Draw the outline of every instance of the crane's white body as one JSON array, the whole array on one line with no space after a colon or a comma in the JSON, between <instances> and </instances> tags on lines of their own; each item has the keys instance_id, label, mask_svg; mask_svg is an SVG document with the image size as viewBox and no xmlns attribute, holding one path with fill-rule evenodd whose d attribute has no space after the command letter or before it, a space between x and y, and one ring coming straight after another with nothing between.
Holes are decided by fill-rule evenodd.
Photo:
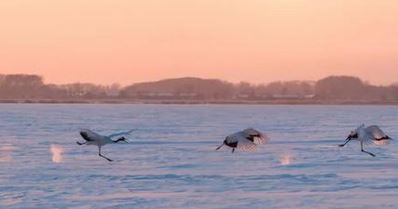
<instances>
[{"instance_id":1,"label":"crane's white body","mask_svg":"<svg viewBox=\"0 0 398 209\"><path fill-rule=\"evenodd\" d=\"M114 143L114 142L109 136L101 135L92 131L88 129L82 129L80 133L82 136L86 141L86 145L90 145L103 146L107 144Z\"/></svg>"},{"instance_id":2,"label":"crane's white body","mask_svg":"<svg viewBox=\"0 0 398 209\"><path fill-rule=\"evenodd\" d=\"M269 137L259 131L256 130L252 128L247 128L247 129L237 132L227 136L224 141L222 145L217 148L217 150L221 148L224 144L232 148L232 152L234 152L235 148L245 151L252 151L256 150L257 145L266 143L269 141Z\"/></svg>"}]
</instances>

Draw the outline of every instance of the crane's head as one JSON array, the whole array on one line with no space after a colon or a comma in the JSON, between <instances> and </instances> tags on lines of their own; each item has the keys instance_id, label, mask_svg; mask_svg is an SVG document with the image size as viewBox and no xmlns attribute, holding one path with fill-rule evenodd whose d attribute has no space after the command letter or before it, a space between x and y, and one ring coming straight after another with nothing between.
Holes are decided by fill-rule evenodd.
<instances>
[{"instance_id":1,"label":"crane's head","mask_svg":"<svg viewBox=\"0 0 398 209\"><path fill-rule=\"evenodd\" d=\"M355 129L356 130L351 131L346 140L357 139L358 139L358 133L362 130L360 129L364 129L365 127L365 125L363 124L361 125Z\"/></svg>"},{"instance_id":2,"label":"crane's head","mask_svg":"<svg viewBox=\"0 0 398 209\"><path fill-rule=\"evenodd\" d=\"M233 139L229 136L227 136L223 142L225 144L227 144L231 142L232 140Z\"/></svg>"},{"instance_id":3,"label":"crane's head","mask_svg":"<svg viewBox=\"0 0 398 209\"><path fill-rule=\"evenodd\" d=\"M116 143L123 142L128 143L127 139L124 137L120 137L120 138L114 141L114 143Z\"/></svg>"},{"instance_id":4,"label":"crane's head","mask_svg":"<svg viewBox=\"0 0 398 209\"><path fill-rule=\"evenodd\" d=\"M355 129L355 131L351 131L346 140L357 139L358 137L358 133Z\"/></svg>"},{"instance_id":5,"label":"crane's head","mask_svg":"<svg viewBox=\"0 0 398 209\"><path fill-rule=\"evenodd\" d=\"M230 138L228 135L224 140L222 144L218 147L215 149L218 150L224 145L228 145L230 140Z\"/></svg>"},{"instance_id":6,"label":"crane's head","mask_svg":"<svg viewBox=\"0 0 398 209\"><path fill-rule=\"evenodd\" d=\"M84 130L80 131L80 133L81 137L87 141L92 141L92 140L89 136L88 132L87 132Z\"/></svg>"}]
</instances>

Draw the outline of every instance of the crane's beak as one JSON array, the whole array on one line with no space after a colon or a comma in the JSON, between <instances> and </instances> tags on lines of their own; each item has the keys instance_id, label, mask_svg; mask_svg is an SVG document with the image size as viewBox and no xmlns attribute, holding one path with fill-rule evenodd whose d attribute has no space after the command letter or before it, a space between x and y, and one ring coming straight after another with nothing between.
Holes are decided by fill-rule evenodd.
<instances>
[{"instance_id":1,"label":"crane's beak","mask_svg":"<svg viewBox=\"0 0 398 209\"><path fill-rule=\"evenodd\" d=\"M218 150L225 144L220 145L220 146L215 149Z\"/></svg>"},{"instance_id":2,"label":"crane's beak","mask_svg":"<svg viewBox=\"0 0 398 209\"><path fill-rule=\"evenodd\" d=\"M346 142L337 146L341 147L343 147L353 138L350 136L348 136L345 141Z\"/></svg>"}]
</instances>

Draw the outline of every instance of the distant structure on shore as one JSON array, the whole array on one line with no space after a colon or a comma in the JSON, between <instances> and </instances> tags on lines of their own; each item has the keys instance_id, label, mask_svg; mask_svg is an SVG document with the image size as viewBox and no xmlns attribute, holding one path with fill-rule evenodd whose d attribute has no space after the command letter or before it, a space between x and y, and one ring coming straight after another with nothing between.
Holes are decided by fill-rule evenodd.
<instances>
[{"instance_id":1,"label":"distant structure on shore","mask_svg":"<svg viewBox=\"0 0 398 209\"><path fill-rule=\"evenodd\" d=\"M236 84L216 79L205 79L189 77L183 78L168 79L152 82L137 83L125 87L115 84L108 86L86 83L75 83L59 85L51 84L45 84L42 77L35 75L16 74L8 75L0 75L0 101L5 102L16 100L21 101L27 100L31 101L46 100L58 101L73 100L77 102L87 100L127 100L131 101L138 100L153 101L167 100L174 101L211 101L215 102L220 101L225 101L233 103L236 101L252 101L278 103L302 102L307 103L398 103L398 85L382 86L375 86L364 82L360 79L356 77L346 76L332 76L316 81L279 81L266 84L255 85L245 82Z\"/></svg>"}]
</instances>

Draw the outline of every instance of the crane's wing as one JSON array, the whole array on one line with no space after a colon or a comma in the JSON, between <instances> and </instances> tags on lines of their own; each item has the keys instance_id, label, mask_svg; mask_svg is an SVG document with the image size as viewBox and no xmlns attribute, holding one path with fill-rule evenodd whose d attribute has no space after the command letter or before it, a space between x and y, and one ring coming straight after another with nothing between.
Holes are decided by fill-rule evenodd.
<instances>
[{"instance_id":1,"label":"crane's wing","mask_svg":"<svg viewBox=\"0 0 398 209\"><path fill-rule=\"evenodd\" d=\"M379 145L382 144L386 144L391 140L387 140L390 139L378 126L374 125L373 125L366 128L365 131L369 137L370 137L373 142Z\"/></svg>"},{"instance_id":2,"label":"crane's wing","mask_svg":"<svg viewBox=\"0 0 398 209\"><path fill-rule=\"evenodd\" d=\"M80 134L82 137L83 138L87 141L94 141L96 139L101 138L101 135L98 134L94 132L89 129L81 129L80 132Z\"/></svg>"},{"instance_id":3,"label":"crane's wing","mask_svg":"<svg viewBox=\"0 0 398 209\"><path fill-rule=\"evenodd\" d=\"M377 140L377 139L381 139L387 137L387 136L378 126L372 125L374 126L370 126L365 129L365 131Z\"/></svg>"},{"instance_id":4,"label":"crane's wing","mask_svg":"<svg viewBox=\"0 0 398 209\"><path fill-rule=\"evenodd\" d=\"M108 136L110 138L112 138L118 136L129 135L132 131L133 133L134 129L131 129L131 130L124 132L115 133Z\"/></svg>"},{"instance_id":5,"label":"crane's wing","mask_svg":"<svg viewBox=\"0 0 398 209\"><path fill-rule=\"evenodd\" d=\"M237 145L237 149L240 150L250 152L256 151L257 145L251 141L250 141L246 139L239 139Z\"/></svg>"},{"instance_id":6,"label":"crane's wing","mask_svg":"<svg viewBox=\"0 0 398 209\"><path fill-rule=\"evenodd\" d=\"M264 144L268 142L269 141L269 137L266 135L252 128L248 128L248 129L243 130L243 136L248 140L254 143L255 144Z\"/></svg>"}]
</instances>

